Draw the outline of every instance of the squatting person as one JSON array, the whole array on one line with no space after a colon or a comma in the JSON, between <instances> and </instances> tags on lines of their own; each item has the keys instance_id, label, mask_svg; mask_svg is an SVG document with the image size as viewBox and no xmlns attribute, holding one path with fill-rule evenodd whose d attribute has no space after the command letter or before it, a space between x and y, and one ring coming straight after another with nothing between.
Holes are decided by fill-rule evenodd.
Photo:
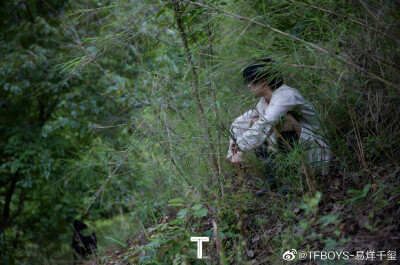
<instances>
[{"instance_id":1,"label":"squatting person","mask_svg":"<svg viewBox=\"0 0 400 265\"><path fill-rule=\"evenodd\" d=\"M270 189L276 189L276 182L272 164L267 161L272 152L282 151L286 152L297 143L305 150L305 160L313 173L318 172L324 175L328 173L328 165L331 158L331 153L327 139L323 135L320 118L312 105L305 99L299 91L283 83L283 77L276 69L274 60L268 59L257 60L243 70L243 75L248 85L255 98L261 98L257 105L252 109L235 119L231 127L232 134L227 158L231 161L236 168L241 168L243 152L254 151L257 157L265 160L265 178ZM263 188L255 194L260 195L265 193L267 189Z\"/></svg>"}]
</instances>

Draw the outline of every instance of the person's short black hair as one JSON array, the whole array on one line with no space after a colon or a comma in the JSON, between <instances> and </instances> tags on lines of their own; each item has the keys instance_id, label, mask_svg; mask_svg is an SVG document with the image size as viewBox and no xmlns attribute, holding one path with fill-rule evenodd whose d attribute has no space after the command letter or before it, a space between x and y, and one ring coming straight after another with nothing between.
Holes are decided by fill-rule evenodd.
<instances>
[{"instance_id":1,"label":"person's short black hair","mask_svg":"<svg viewBox=\"0 0 400 265\"><path fill-rule=\"evenodd\" d=\"M269 58L264 58L266 59L261 59L254 61L248 66L243 70L243 76L247 83L253 84L266 81L268 86L273 90L280 87L283 83L283 77L276 68L275 61Z\"/></svg>"}]
</instances>

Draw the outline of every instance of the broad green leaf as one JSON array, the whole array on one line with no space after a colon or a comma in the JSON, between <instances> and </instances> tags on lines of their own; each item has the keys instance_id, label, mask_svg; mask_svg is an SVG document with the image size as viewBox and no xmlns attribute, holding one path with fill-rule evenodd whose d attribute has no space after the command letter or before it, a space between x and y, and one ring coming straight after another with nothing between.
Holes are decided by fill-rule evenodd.
<instances>
[{"instance_id":1,"label":"broad green leaf","mask_svg":"<svg viewBox=\"0 0 400 265\"><path fill-rule=\"evenodd\" d=\"M206 216L208 212L208 209L207 209L204 208L200 209L194 212L193 214L195 217L199 217L200 218Z\"/></svg>"},{"instance_id":2,"label":"broad green leaf","mask_svg":"<svg viewBox=\"0 0 400 265\"><path fill-rule=\"evenodd\" d=\"M371 187L371 184L368 184L364 187L363 192L363 197L365 197L366 196L368 192Z\"/></svg>"},{"instance_id":3,"label":"broad green leaf","mask_svg":"<svg viewBox=\"0 0 400 265\"><path fill-rule=\"evenodd\" d=\"M202 204L197 204L195 205L191 208L195 211L200 210L202 206Z\"/></svg>"},{"instance_id":4,"label":"broad green leaf","mask_svg":"<svg viewBox=\"0 0 400 265\"><path fill-rule=\"evenodd\" d=\"M184 208L180 210L177 214L178 218L184 218L186 215L189 209L188 208Z\"/></svg>"},{"instance_id":5,"label":"broad green leaf","mask_svg":"<svg viewBox=\"0 0 400 265\"><path fill-rule=\"evenodd\" d=\"M180 198L177 198L169 200L169 203L184 203L184 200Z\"/></svg>"},{"instance_id":6,"label":"broad green leaf","mask_svg":"<svg viewBox=\"0 0 400 265\"><path fill-rule=\"evenodd\" d=\"M359 190L351 189L346 192L352 194L358 194L356 195L361 194L363 193Z\"/></svg>"},{"instance_id":7,"label":"broad green leaf","mask_svg":"<svg viewBox=\"0 0 400 265\"><path fill-rule=\"evenodd\" d=\"M169 204L168 205L168 206L173 207L179 207L186 206L182 203L171 203Z\"/></svg>"}]
</instances>

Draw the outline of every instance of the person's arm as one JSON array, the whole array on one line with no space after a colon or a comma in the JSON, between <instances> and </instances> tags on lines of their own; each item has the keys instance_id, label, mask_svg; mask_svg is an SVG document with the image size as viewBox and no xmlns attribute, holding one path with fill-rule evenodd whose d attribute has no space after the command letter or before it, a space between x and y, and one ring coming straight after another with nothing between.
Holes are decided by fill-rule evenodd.
<instances>
[{"instance_id":1,"label":"person's arm","mask_svg":"<svg viewBox=\"0 0 400 265\"><path fill-rule=\"evenodd\" d=\"M240 169L242 168L242 164L241 163L243 158L242 157L242 152L240 151L236 151L236 145L232 139L231 139L230 143L230 147L228 153L228 160L233 164L236 169ZM254 123L258 121L259 117L260 116L255 116L254 118L253 116L250 122L250 126L251 128L254 124ZM252 116L253 114L249 115Z\"/></svg>"},{"instance_id":2,"label":"person's arm","mask_svg":"<svg viewBox=\"0 0 400 265\"><path fill-rule=\"evenodd\" d=\"M283 116L289 111L297 104L296 95L292 94L281 93L274 95L266 111L264 116L261 116L259 120L248 130L237 138L237 145L241 151L249 151L254 149L262 145L269 135L273 132L272 130L280 119Z\"/></svg>"},{"instance_id":3,"label":"person's arm","mask_svg":"<svg viewBox=\"0 0 400 265\"><path fill-rule=\"evenodd\" d=\"M253 109L246 112L240 116L235 119L231 126L231 132L233 137L237 138L248 130L251 124L251 121L257 111ZM234 154L232 148L233 144L234 146L234 141L231 136L230 138L229 149L228 151L227 158L230 162L232 160L231 159Z\"/></svg>"},{"instance_id":4,"label":"person's arm","mask_svg":"<svg viewBox=\"0 0 400 265\"><path fill-rule=\"evenodd\" d=\"M246 130L247 131L250 126L252 118L253 118L255 111L254 109L253 109L246 112L240 116L235 119L231 126L231 132L232 132L234 137L236 137L243 134Z\"/></svg>"}]
</instances>

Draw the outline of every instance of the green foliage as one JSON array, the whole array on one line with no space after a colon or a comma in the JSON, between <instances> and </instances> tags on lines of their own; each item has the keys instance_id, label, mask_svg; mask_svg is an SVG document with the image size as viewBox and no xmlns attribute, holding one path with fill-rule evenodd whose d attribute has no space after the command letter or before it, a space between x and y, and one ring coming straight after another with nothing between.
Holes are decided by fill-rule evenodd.
<instances>
[{"instance_id":1,"label":"green foliage","mask_svg":"<svg viewBox=\"0 0 400 265\"><path fill-rule=\"evenodd\" d=\"M309 0L307 4L293 1L202 1L199 5L166 1L97 1L29 0L1 2L0 59L0 155L1 264L55 264L58 259L70 259L71 224L74 218L85 219L98 234L101 254L109 248L132 248L120 258L133 263L200 264L189 238L195 229L202 229L201 234L213 236L211 227L203 228L203 219L216 218L227 263L244 264L250 257L246 244L250 239L242 235L245 217L261 203L245 192L228 192L233 169L225 160L230 122L254 104L241 77L241 70L253 59L269 56L277 62L287 84L300 90L319 112L336 158L335 169L350 172L366 172L361 182L354 178L348 194L355 195L344 202L354 206L373 203L365 229L375 232L379 224L374 218L377 213L391 204L390 196L399 196L385 181L396 183L395 176L387 177L376 171L397 165L400 149L397 111L399 82L397 37L398 5L389 1L365 1L379 15L374 16L358 3ZM320 214L323 190L314 193L305 186L302 156L305 146L297 146L287 155L277 154L272 158L281 184L287 184L293 194L287 201L269 201L264 203L265 211L257 214L256 222L260 230L278 222L286 227L264 242L276 255L268 260L277 264L281 249L298 247L303 240L317 240L328 249L344 244L347 239L340 237L340 213ZM135 235L142 231L151 239L148 244L130 246L127 241L130 233ZM299 202L306 215L297 223L289 203ZM255 174L263 171L262 164L249 153L246 158ZM322 236L317 229L329 229L329 236ZM307 192L313 196L299 196Z\"/></svg>"},{"instance_id":2,"label":"green foliage","mask_svg":"<svg viewBox=\"0 0 400 265\"><path fill-rule=\"evenodd\" d=\"M318 205L321 199L321 194L318 190L313 197L305 197L304 199L304 203L303 203L298 207L305 210L307 215L308 214L311 213L315 214L318 210Z\"/></svg>"},{"instance_id":3,"label":"green foliage","mask_svg":"<svg viewBox=\"0 0 400 265\"><path fill-rule=\"evenodd\" d=\"M131 85L132 81L118 75L117 71L125 68L126 62L99 60L104 65L115 65L114 72L108 72L106 78L104 70L91 68L86 71L72 73L75 78L67 80L59 66L77 54L69 45L71 31L64 22L54 16L62 14L64 5L59 1L47 1L50 6L38 10L36 1L26 1L22 3L1 3L14 19L3 21L7 26L2 28L0 62L0 132L2 136L0 141L1 207L2 212L1 233L6 229L5 237L1 236L2 260L10 264L14 262L43 263L43 259L63 255L70 260L72 256L70 247L72 232L72 221L76 218L88 217L95 218L117 214L119 207L130 208L134 197L130 190L137 188L142 190L147 183L143 181L133 181L137 175L130 173L128 178L114 180L107 191L104 204L95 202L95 210L88 216L85 212L92 202L91 198L98 187L98 183L119 163L124 159L118 153L123 146L129 146L129 135L125 129L116 127L113 132L118 137L113 137L98 130L105 124L112 125L112 120L118 112L120 118L133 116L125 110L140 109L140 103L135 100L126 101L131 96L128 90L122 88ZM85 2L67 3L68 8L83 6ZM78 34L91 34L85 29ZM10 194L10 201L6 201L6 194ZM122 171L128 171L127 167L123 166ZM130 155L125 162L134 158ZM140 175L140 168L134 171ZM137 92L135 99L141 98Z\"/></svg>"},{"instance_id":4,"label":"green foliage","mask_svg":"<svg viewBox=\"0 0 400 265\"><path fill-rule=\"evenodd\" d=\"M371 187L371 184L367 184L363 189L362 191L354 189L351 189L347 191L347 193L352 194L356 195L355 196L343 202L348 203L353 206L357 205L361 201L366 198L369 191Z\"/></svg>"},{"instance_id":5,"label":"green foliage","mask_svg":"<svg viewBox=\"0 0 400 265\"><path fill-rule=\"evenodd\" d=\"M207 213L207 209L201 208L202 204L197 204L192 207L181 209L177 215L177 219L170 222L164 222L152 228L148 228L148 232L151 234L148 238L150 242L146 244L132 246L129 250L121 259L124 260L128 260L135 264L147 264L151 263L162 264L205 264L197 259L197 254L196 249L190 241L190 237L193 236L188 225L188 219L193 217L198 218L202 217L205 209ZM172 199L169 204L177 203L175 202L181 199ZM182 207L177 205L173 205L170 207Z\"/></svg>"}]
</instances>

